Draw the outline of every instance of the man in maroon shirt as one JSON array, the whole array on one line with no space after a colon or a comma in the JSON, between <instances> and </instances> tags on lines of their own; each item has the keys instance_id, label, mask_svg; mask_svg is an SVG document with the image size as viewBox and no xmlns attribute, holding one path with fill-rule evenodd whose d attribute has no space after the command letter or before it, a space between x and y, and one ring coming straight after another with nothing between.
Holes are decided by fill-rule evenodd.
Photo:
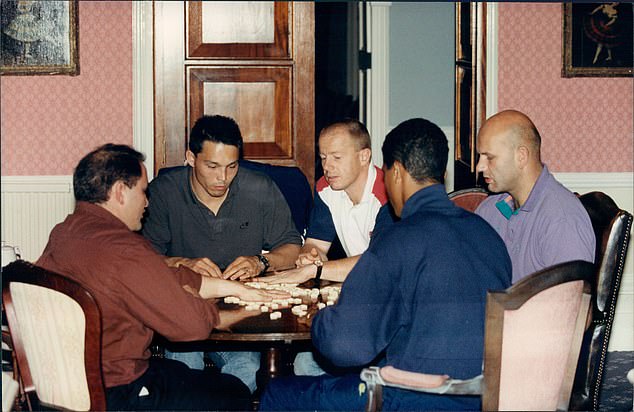
<instances>
[{"instance_id":1,"label":"man in maroon shirt","mask_svg":"<svg viewBox=\"0 0 634 412\"><path fill-rule=\"evenodd\" d=\"M74 192L77 203L74 212L52 230L46 248L36 264L62 274L79 282L91 292L100 306L103 324L102 349L102 365L107 394L107 409L126 410L172 410L249 409L250 391L240 380L230 375L194 370L177 361L150 358L149 346L155 331L173 341L204 340L214 327L224 327L232 320L220 317L215 305L205 299L233 295L245 300L270 300L277 295L244 286L240 282L202 276L183 266L176 269L167 266L164 260L142 236L136 233L141 227L141 219L148 202L145 194L148 182L142 154L125 145L106 144L85 156L76 167L73 178Z\"/></svg>"}]
</instances>

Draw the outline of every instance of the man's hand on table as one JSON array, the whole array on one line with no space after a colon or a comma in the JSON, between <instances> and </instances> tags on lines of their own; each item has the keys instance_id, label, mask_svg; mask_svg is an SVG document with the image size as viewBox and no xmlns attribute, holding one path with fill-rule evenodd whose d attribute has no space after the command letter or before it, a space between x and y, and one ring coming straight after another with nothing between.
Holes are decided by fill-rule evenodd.
<instances>
[{"instance_id":1,"label":"man's hand on table","mask_svg":"<svg viewBox=\"0 0 634 412\"><path fill-rule=\"evenodd\" d=\"M318 249L313 247L308 253L300 253L295 263L297 267L300 267L314 265L314 261L326 261L327 257L321 253Z\"/></svg>"},{"instance_id":2,"label":"man's hand on table","mask_svg":"<svg viewBox=\"0 0 634 412\"><path fill-rule=\"evenodd\" d=\"M259 277L257 281L265 283L302 283L315 277L317 267L313 264L309 265L283 271L277 272L272 275Z\"/></svg>"},{"instance_id":3,"label":"man's hand on table","mask_svg":"<svg viewBox=\"0 0 634 412\"><path fill-rule=\"evenodd\" d=\"M269 302L275 299L288 299L292 297L289 292L278 290L268 290L258 289L248 286L239 283L240 286L237 290L236 294L234 295L244 301L251 302Z\"/></svg>"},{"instance_id":4,"label":"man's hand on table","mask_svg":"<svg viewBox=\"0 0 634 412\"><path fill-rule=\"evenodd\" d=\"M230 263L222 274L223 279L236 280L243 280L258 276L263 269L263 265L257 256L240 256Z\"/></svg>"},{"instance_id":5,"label":"man's hand on table","mask_svg":"<svg viewBox=\"0 0 634 412\"><path fill-rule=\"evenodd\" d=\"M193 271L202 275L217 278L222 278L222 272L218 266L208 258L195 258L173 257L165 258L166 263L171 267L176 267L183 266L187 267Z\"/></svg>"}]
</instances>

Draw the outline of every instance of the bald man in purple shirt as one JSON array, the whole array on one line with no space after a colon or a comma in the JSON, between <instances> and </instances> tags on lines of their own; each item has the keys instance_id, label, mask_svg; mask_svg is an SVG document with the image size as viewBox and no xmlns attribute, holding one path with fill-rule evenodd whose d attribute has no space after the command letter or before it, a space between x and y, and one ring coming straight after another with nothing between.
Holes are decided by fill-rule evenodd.
<instances>
[{"instance_id":1,"label":"bald man in purple shirt","mask_svg":"<svg viewBox=\"0 0 634 412\"><path fill-rule=\"evenodd\" d=\"M485 219L498 233L504 241L512 262L513 274L512 279L513 283L530 274L551 265L578 259L594 263L595 237L589 216L576 196L556 180L541 161L540 152L541 138L533 122L523 113L511 109L494 115L484 123L478 135L477 150L480 156L476 170L482 173L489 190L499 194L490 196L476 209L476 213Z\"/></svg>"}]
</instances>

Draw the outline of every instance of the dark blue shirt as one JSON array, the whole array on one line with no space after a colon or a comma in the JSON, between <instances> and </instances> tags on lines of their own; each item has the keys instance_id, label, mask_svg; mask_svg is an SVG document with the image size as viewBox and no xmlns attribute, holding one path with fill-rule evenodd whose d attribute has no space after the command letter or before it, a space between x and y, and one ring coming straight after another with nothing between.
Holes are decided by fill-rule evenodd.
<instances>
[{"instance_id":1,"label":"dark blue shirt","mask_svg":"<svg viewBox=\"0 0 634 412\"><path fill-rule=\"evenodd\" d=\"M336 365L347 367L365 365L384 353L381 364L389 364L404 370L434 374L448 374L456 378L470 378L482 372L486 290L502 290L511 285L511 263L503 242L490 225L478 216L456 206L448 199L443 186L438 184L423 189L416 193L405 203L400 221L393 224L374 239L344 282L338 303L319 312L314 319L312 326L312 339L316 348Z\"/></svg>"}]
</instances>

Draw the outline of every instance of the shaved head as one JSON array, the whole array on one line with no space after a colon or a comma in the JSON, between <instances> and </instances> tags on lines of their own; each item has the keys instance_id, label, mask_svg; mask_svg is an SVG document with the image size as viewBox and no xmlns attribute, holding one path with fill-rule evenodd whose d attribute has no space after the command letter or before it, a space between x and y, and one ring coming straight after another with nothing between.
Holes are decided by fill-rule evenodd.
<instances>
[{"instance_id":1,"label":"shaved head","mask_svg":"<svg viewBox=\"0 0 634 412\"><path fill-rule=\"evenodd\" d=\"M523 113L513 110L505 110L487 119L479 131L476 145L479 156L476 172L481 173L490 191L495 192L509 192L520 205L527 198L542 169L540 156L541 138L533 122Z\"/></svg>"},{"instance_id":2,"label":"shaved head","mask_svg":"<svg viewBox=\"0 0 634 412\"><path fill-rule=\"evenodd\" d=\"M513 110L505 110L489 118L482 127L480 133L482 134L491 132L495 135L504 136L509 142L514 149L522 145L527 146L530 150L531 154L538 162L540 159L541 137L536 127L529 117L519 111Z\"/></svg>"}]
</instances>

